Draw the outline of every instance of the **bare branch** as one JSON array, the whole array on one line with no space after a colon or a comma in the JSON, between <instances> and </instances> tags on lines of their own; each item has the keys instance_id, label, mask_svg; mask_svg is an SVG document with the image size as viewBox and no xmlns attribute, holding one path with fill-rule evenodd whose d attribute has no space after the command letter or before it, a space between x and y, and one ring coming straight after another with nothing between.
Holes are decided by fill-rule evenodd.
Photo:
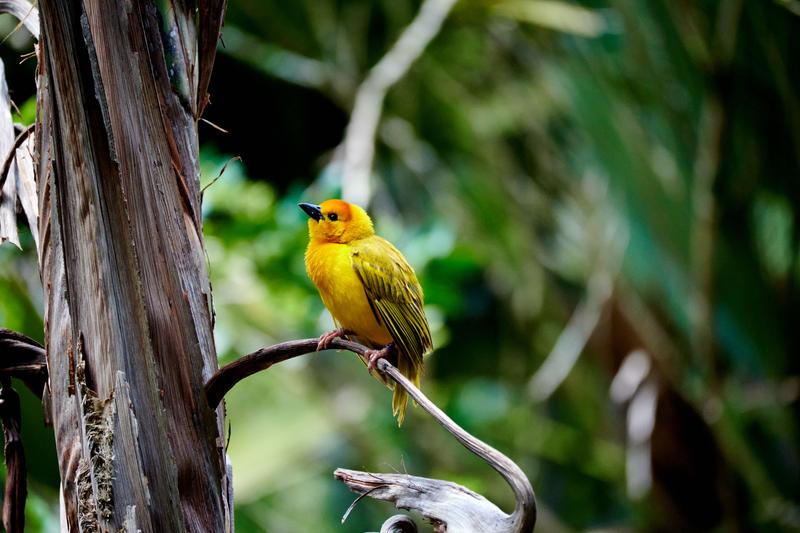
<instances>
[{"instance_id":1,"label":"bare branch","mask_svg":"<svg viewBox=\"0 0 800 533\"><path fill-rule=\"evenodd\" d=\"M481 527L471 530L448 526L448 531L503 532L532 532L536 519L536 505L534 492L526 475L516 464L503 454L467 432L456 423L430 400L403 375L385 359L380 359L377 366L380 371L391 378L396 384L403 387L421 408L427 412L445 429L450 433L468 450L482 459L499 473L510 486L515 495L516 505L513 513L501 521L495 523L495 529L489 528L494 520L489 520ZM437 480L428 480L439 484L448 483ZM473 492L460 486L461 491ZM486 517L491 516L487 509Z\"/></svg>"},{"instance_id":2,"label":"bare branch","mask_svg":"<svg viewBox=\"0 0 800 533\"><path fill-rule=\"evenodd\" d=\"M510 517L484 497L460 485L451 482L402 474L388 473L371 473L338 468L334 473L334 477L344 483L353 491L377 499L394 503L396 507L418 511L433 524L436 531L455 531L463 533L483 533L527 531L532 530L514 529L510 523Z\"/></svg>"},{"instance_id":3,"label":"bare branch","mask_svg":"<svg viewBox=\"0 0 800 533\"><path fill-rule=\"evenodd\" d=\"M483 497L466 488L451 482L400 474L377 474L337 469L334 475L355 491L374 498L392 501L399 507L416 510L434 523L446 527L448 531L492 533L526 533L533 530L537 511L534 492L524 472L509 458L467 432L442 411L390 363L382 358L377 363L378 370L405 389L420 407L427 412L465 447L486 462L504 478L514 493L517 506L509 516ZM242 357L218 370L206 384L206 394L211 408L216 408L224 395L237 383L246 377L282 361L317 351L318 338L285 342L264 348ZM364 359L367 347L357 343L341 339L331 341L331 347L352 351Z\"/></svg>"},{"instance_id":4,"label":"bare branch","mask_svg":"<svg viewBox=\"0 0 800 533\"><path fill-rule=\"evenodd\" d=\"M375 135L382 111L383 102L388 90L404 76L438 32L456 0L425 0L415 18L381 60L373 66L366 78L358 88L350 121L347 127L344 143L344 161L342 191L342 198L361 205L366 205L370 197L370 184L369 180L373 162Z\"/></svg>"},{"instance_id":5,"label":"bare branch","mask_svg":"<svg viewBox=\"0 0 800 533\"><path fill-rule=\"evenodd\" d=\"M222 367L206 382L205 389L209 405L213 410L218 406L225 394L229 391L241 380L260 371L265 370L277 363L296 357L317 351L318 338L289 341L260 349L242 357ZM341 339L335 339L330 344L331 348L345 349L353 352L363 357L367 348L357 343Z\"/></svg>"}]
</instances>

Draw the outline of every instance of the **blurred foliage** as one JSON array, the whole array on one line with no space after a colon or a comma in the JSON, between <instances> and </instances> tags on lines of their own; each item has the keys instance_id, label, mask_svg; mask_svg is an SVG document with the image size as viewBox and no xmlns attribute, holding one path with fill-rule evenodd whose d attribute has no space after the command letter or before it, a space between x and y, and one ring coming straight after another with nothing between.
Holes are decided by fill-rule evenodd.
<instances>
[{"instance_id":1,"label":"blurred foliage","mask_svg":"<svg viewBox=\"0 0 800 533\"><path fill-rule=\"evenodd\" d=\"M372 211L379 231L404 251L421 277L437 350L428 360L423 387L458 423L518 461L533 480L543 512L538 530L797 530L800 526L800 466L798 434L800 277L800 68L800 7L797 1L461 0L430 47L387 97L378 136ZM418 0L238 0L230 1L206 117L229 133L201 124L203 184L211 183L232 156L241 155L204 194L206 243L214 292L218 349L223 362L277 341L318 335L332 325L303 269L306 222L295 203L338 196L342 177L335 156L359 82L414 16ZM385 504L362 500L343 527L338 520L354 497L330 476L334 467L402 471L461 482L510 509L510 492L495 474L464 450L417 408L399 430L390 416L389 395L349 353L324 353L281 364L240 384L227 397L238 532L373 531L393 511ZM569 319L593 293L598 271L613 279L613 291L582 357L550 398L536 402L528 384L567 327ZM0 248L0 324L41 339L41 295L30 239L23 250ZM51 430L40 427L35 399L25 398L25 442L31 462L31 530L54 531L57 482ZM612 401L608 391L628 353L644 348L651 368L647 382L658 390L655 418L633 409L638 400ZM30 62L15 65L25 42L9 41L2 46L13 98L31 102ZM635 462L637 422L648 426L645 464ZM651 477L642 492L633 481L644 472Z\"/></svg>"}]
</instances>

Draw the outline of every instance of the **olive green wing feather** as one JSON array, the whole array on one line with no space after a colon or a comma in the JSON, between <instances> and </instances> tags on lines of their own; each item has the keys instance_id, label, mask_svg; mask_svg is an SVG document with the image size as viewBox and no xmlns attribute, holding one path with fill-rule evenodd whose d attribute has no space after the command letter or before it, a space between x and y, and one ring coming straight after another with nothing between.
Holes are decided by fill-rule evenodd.
<instances>
[{"instance_id":1,"label":"olive green wing feather","mask_svg":"<svg viewBox=\"0 0 800 533\"><path fill-rule=\"evenodd\" d=\"M352 265L363 285L365 293L376 319L380 324L384 324L394 339L396 348L410 359L413 366L421 369L423 355L431 350L432 344L429 327L424 313L422 289L413 270L401 253L388 241L376 236L353 244L351 253Z\"/></svg>"}]
</instances>

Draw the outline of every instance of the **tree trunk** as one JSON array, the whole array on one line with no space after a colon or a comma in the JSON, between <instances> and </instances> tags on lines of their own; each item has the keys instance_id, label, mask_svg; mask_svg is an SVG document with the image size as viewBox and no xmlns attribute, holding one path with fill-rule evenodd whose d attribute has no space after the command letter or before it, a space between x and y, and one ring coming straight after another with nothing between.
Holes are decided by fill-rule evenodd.
<instances>
[{"instance_id":1,"label":"tree trunk","mask_svg":"<svg viewBox=\"0 0 800 533\"><path fill-rule=\"evenodd\" d=\"M40 269L46 296L46 343L49 373L48 394L59 456L63 498L62 528L71 531L222 531L232 529L230 482L225 463L222 406L215 412L207 405L203 384L218 367L212 333L213 318L201 229L197 121L204 105L224 1L40 0L41 31L36 144L40 212Z\"/></svg>"}]
</instances>

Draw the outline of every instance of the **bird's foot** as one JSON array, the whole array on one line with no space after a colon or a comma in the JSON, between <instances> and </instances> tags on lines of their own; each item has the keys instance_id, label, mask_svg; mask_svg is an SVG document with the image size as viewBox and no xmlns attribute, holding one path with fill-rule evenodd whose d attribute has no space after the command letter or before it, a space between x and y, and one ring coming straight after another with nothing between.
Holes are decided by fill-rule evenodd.
<instances>
[{"instance_id":1,"label":"bird's foot","mask_svg":"<svg viewBox=\"0 0 800 533\"><path fill-rule=\"evenodd\" d=\"M335 339L343 337L350 334L350 332L343 328L337 328L320 336L317 347L317 351L321 351L329 349L331 344Z\"/></svg>"},{"instance_id":2,"label":"bird's foot","mask_svg":"<svg viewBox=\"0 0 800 533\"><path fill-rule=\"evenodd\" d=\"M374 371L379 360L388 358L391 354L393 349L393 343L388 343L384 348L377 350L368 350L363 354L367 358L368 364L368 370L370 373Z\"/></svg>"}]
</instances>

